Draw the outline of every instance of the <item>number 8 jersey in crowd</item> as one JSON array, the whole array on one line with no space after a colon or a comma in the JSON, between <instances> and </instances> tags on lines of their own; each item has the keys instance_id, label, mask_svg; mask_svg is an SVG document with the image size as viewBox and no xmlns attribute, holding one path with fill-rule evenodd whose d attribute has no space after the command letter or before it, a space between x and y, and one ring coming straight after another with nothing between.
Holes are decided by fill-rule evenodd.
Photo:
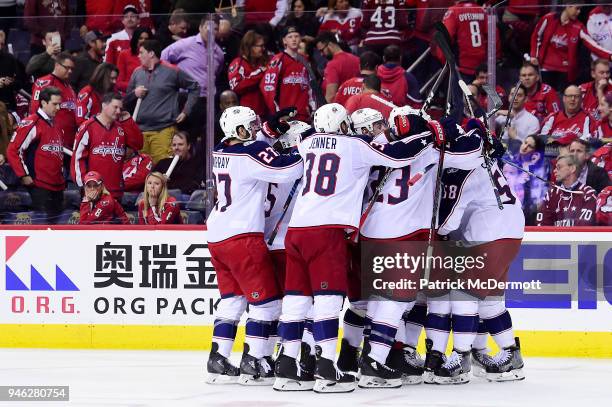
<instances>
[{"instance_id":1,"label":"number 8 jersey in crowd","mask_svg":"<svg viewBox=\"0 0 612 407\"><path fill-rule=\"evenodd\" d=\"M263 208L268 188L268 183L289 183L300 177L303 171L302 161L300 155L280 155L264 141L252 141L231 145L221 143L215 147L213 154L213 173L215 178L217 194L217 202L207 221L208 233L208 242L217 243L239 235L264 233L264 213Z\"/></svg>"}]
</instances>

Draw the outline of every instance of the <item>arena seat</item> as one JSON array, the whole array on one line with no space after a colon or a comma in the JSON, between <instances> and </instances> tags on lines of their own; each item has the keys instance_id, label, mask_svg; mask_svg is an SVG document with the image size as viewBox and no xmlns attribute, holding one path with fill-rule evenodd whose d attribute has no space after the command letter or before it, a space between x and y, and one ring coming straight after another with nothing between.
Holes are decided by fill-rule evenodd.
<instances>
[{"instance_id":1,"label":"arena seat","mask_svg":"<svg viewBox=\"0 0 612 407\"><path fill-rule=\"evenodd\" d=\"M20 225L29 225L48 224L48 220L46 212L30 211L26 211L24 212L10 212L6 213L4 218L2 222L3 224Z\"/></svg>"},{"instance_id":2,"label":"arena seat","mask_svg":"<svg viewBox=\"0 0 612 407\"><path fill-rule=\"evenodd\" d=\"M181 210L181 217L184 224L203 224L204 220L204 218L201 212L197 211Z\"/></svg>"},{"instance_id":3,"label":"arena seat","mask_svg":"<svg viewBox=\"0 0 612 407\"><path fill-rule=\"evenodd\" d=\"M121 204L126 211L129 210L136 210L137 208L137 204L140 193L136 192L125 192L121 200Z\"/></svg>"},{"instance_id":4,"label":"arena seat","mask_svg":"<svg viewBox=\"0 0 612 407\"><path fill-rule=\"evenodd\" d=\"M28 192L24 191L2 191L0 194L0 210L8 212L15 212L30 209L32 204L31 196Z\"/></svg>"},{"instance_id":5,"label":"arena seat","mask_svg":"<svg viewBox=\"0 0 612 407\"><path fill-rule=\"evenodd\" d=\"M65 209L76 209L80 208L80 204L82 200L81 194L79 190L65 190L63 194L64 196L64 202L63 204Z\"/></svg>"},{"instance_id":6,"label":"arena seat","mask_svg":"<svg viewBox=\"0 0 612 407\"><path fill-rule=\"evenodd\" d=\"M58 219L57 224L65 224L72 225L79 224L80 217L80 213L78 210L70 209L65 209L60 215Z\"/></svg>"},{"instance_id":7,"label":"arena seat","mask_svg":"<svg viewBox=\"0 0 612 407\"><path fill-rule=\"evenodd\" d=\"M206 208L207 192L206 190L195 190L191 195L185 207L188 210L199 211L203 212Z\"/></svg>"}]
</instances>

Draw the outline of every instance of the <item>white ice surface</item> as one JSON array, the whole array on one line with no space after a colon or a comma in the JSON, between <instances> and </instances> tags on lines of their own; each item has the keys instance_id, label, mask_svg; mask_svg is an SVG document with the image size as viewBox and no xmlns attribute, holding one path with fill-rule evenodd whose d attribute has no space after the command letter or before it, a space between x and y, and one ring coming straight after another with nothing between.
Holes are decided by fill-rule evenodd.
<instances>
[{"instance_id":1,"label":"white ice surface","mask_svg":"<svg viewBox=\"0 0 612 407\"><path fill-rule=\"evenodd\" d=\"M36 350L24 349L0 349L0 385L70 385L70 402L37 403L5 402L0 404L14 407L26 405L31 406L203 406L277 407L282 406L334 407L355 406L420 406L429 407L548 406L595 407L612 405L612 359L573 359L527 358L525 368L526 380L520 382L490 383L475 377L469 384L452 386L418 385L389 390L385 389L368 390L358 389L352 393L321 395L310 392L279 393L268 387L244 387L236 385L215 386L204 384L206 352L156 351ZM236 363L241 355L235 353L232 357Z\"/></svg>"}]
</instances>

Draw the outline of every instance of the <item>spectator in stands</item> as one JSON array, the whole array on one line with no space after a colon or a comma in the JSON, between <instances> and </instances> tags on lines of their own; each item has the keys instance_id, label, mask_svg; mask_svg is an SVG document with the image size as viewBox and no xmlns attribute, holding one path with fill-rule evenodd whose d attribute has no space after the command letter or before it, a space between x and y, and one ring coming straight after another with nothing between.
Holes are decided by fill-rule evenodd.
<instances>
[{"instance_id":1,"label":"spectator in stands","mask_svg":"<svg viewBox=\"0 0 612 407\"><path fill-rule=\"evenodd\" d=\"M141 64L138 54L139 54L139 48L145 40L152 39L153 35L150 29L145 27L140 27L135 29L131 39L130 40L130 47L122 50L119 54L118 58L117 66L119 70L119 76L117 80L117 91L125 92L132 74Z\"/></svg>"},{"instance_id":2,"label":"spectator in stands","mask_svg":"<svg viewBox=\"0 0 612 407\"><path fill-rule=\"evenodd\" d=\"M88 85L81 89L77 96L76 106L76 121L79 126L84 122L100 113L102 106L102 99L105 94L114 91L119 72L117 67L109 63L101 63L94 71L89 81Z\"/></svg>"},{"instance_id":3,"label":"spectator in stands","mask_svg":"<svg viewBox=\"0 0 612 407\"><path fill-rule=\"evenodd\" d=\"M68 38L70 29L74 23L69 17L69 0L56 0L52 1L44 0L26 0L24 8L24 24L30 34L30 41L31 45L30 49L31 55L37 54L44 51L47 46L44 41L47 32L59 32L62 39ZM40 45L43 42L44 47Z\"/></svg>"},{"instance_id":4,"label":"spectator in stands","mask_svg":"<svg viewBox=\"0 0 612 407\"><path fill-rule=\"evenodd\" d=\"M573 155L563 155L558 158L554 172L558 183L566 189L582 193L572 193L563 191L553 186L548 191L540 208L536 218L537 226L591 226L595 224L596 201L596 193L592 188L581 183L578 179L578 163Z\"/></svg>"},{"instance_id":5,"label":"spectator in stands","mask_svg":"<svg viewBox=\"0 0 612 407\"><path fill-rule=\"evenodd\" d=\"M114 198L120 199L124 193L123 180L123 163L128 145L137 150L142 147L142 134L128 112L122 112L123 103L121 96L117 93L106 93L102 100L102 108L99 114L85 122L79 129L75 140L73 155L71 161L71 172L72 178L79 187L83 187L86 182L83 175L90 171L96 171L102 175L106 181L106 185Z\"/></svg>"},{"instance_id":6,"label":"spectator in stands","mask_svg":"<svg viewBox=\"0 0 612 407\"><path fill-rule=\"evenodd\" d=\"M150 15L152 11L151 0L79 0L77 3L77 15L86 15L85 25L80 28L82 33L92 30L96 30L100 31L105 35L109 35L122 29L122 20L121 16L125 7L129 5L133 6L138 14L141 26L153 29L153 22Z\"/></svg>"},{"instance_id":7,"label":"spectator in stands","mask_svg":"<svg viewBox=\"0 0 612 407\"><path fill-rule=\"evenodd\" d=\"M502 139L508 143L508 148L514 155L520 146L528 135L537 134L541 128L537 117L530 113L525 108L527 88L520 84L510 110L500 110L496 119L497 128L501 131L507 120L508 114L510 114L510 120L507 128L502 135ZM512 88L509 93L508 97L510 103L516 89Z\"/></svg>"},{"instance_id":8,"label":"spectator in stands","mask_svg":"<svg viewBox=\"0 0 612 407\"><path fill-rule=\"evenodd\" d=\"M90 171L83 177L84 187L84 195L80 207L80 217L79 224L91 225L92 224L108 224L115 223L128 224L130 223L128 218L119 202L117 202L106 188L103 182L103 177L97 171Z\"/></svg>"},{"instance_id":9,"label":"spectator in stands","mask_svg":"<svg viewBox=\"0 0 612 407\"><path fill-rule=\"evenodd\" d=\"M599 57L611 61L612 53L598 45L588 34L583 24L577 20L581 7L576 4L576 0L563 0L562 4L566 5L561 12L551 12L542 17L537 24L532 34L530 55L532 64L540 66L542 70L543 80L558 90L563 89L569 84L574 83L578 77L580 60L578 50L579 39L592 52Z\"/></svg>"},{"instance_id":10,"label":"spectator in stands","mask_svg":"<svg viewBox=\"0 0 612 407\"><path fill-rule=\"evenodd\" d=\"M349 114L351 114L358 109L367 108L372 108L382 113L383 117L387 118L392 110L395 106L381 91L381 82L379 77L375 75L368 75L363 80L363 88L361 93L351 96L346 103L346 108Z\"/></svg>"},{"instance_id":11,"label":"spectator in stands","mask_svg":"<svg viewBox=\"0 0 612 407\"><path fill-rule=\"evenodd\" d=\"M389 45L400 45L405 37L406 31L408 28L410 16L409 15L411 5L404 0L395 0L384 2L377 0L364 0L361 7L363 14L363 20L361 26L364 35L363 44L364 48L375 52L379 55L382 55L385 47Z\"/></svg>"},{"instance_id":12,"label":"spectator in stands","mask_svg":"<svg viewBox=\"0 0 612 407\"><path fill-rule=\"evenodd\" d=\"M159 30L157 37L163 49L171 44L186 37L188 32L189 24L187 17L182 9L175 9L170 16L167 28Z\"/></svg>"},{"instance_id":13,"label":"spectator in stands","mask_svg":"<svg viewBox=\"0 0 612 407\"><path fill-rule=\"evenodd\" d=\"M468 83L473 80L478 66L486 62L488 36L487 35L487 20L484 8L471 0L456 0L454 6L450 7L444 16L443 23L446 27L451 38L451 46L455 46L458 50L458 59L457 61L458 69L464 76L464 80ZM502 54L499 30L497 30L496 39L496 54L499 58ZM434 53L440 61L444 61L444 57L440 49L436 46Z\"/></svg>"},{"instance_id":14,"label":"spectator in stands","mask_svg":"<svg viewBox=\"0 0 612 407\"><path fill-rule=\"evenodd\" d=\"M607 173L611 182L612 180L612 143L608 143L598 149L592 154L591 161L597 166L604 169Z\"/></svg>"},{"instance_id":15,"label":"spectator in stands","mask_svg":"<svg viewBox=\"0 0 612 407\"><path fill-rule=\"evenodd\" d=\"M144 197L138 204L138 223L151 225L162 224L183 224L179 205L175 198L168 194L167 181L165 176L159 172L152 172L146 176L144 191Z\"/></svg>"},{"instance_id":16,"label":"spectator in stands","mask_svg":"<svg viewBox=\"0 0 612 407\"><path fill-rule=\"evenodd\" d=\"M525 107L528 111L533 114L542 122L549 114L560 111L559 97L556 91L549 85L541 82L539 72L537 67L526 61L520 69L520 79L521 83L527 90L527 99Z\"/></svg>"},{"instance_id":17,"label":"spectator in stands","mask_svg":"<svg viewBox=\"0 0 612 407\"><path fill-rule=\"evenodd\" d=\"M284 51L275 55L270 62L260 86L269 113L275 113L279 110L290 107L297 107L297 114L295 119L311 123L311 114L314 110L315 106L310 80L315 81L310 76L306 66L308 62L298 52L301 36L294 26L283 27L282 38Z\"/></svg>"},{"instance_id":18,"label":"spectator in stands","mask_svg":"<svg viewBox=\"0 0 612 407\"><path fill-rule=\"evenodd\" d=\"M264 37L253 30L249 30L245 34L242 39L240 47L240 55L231 62L228 72L229 84L230 89L240 97L242 106L250 107L259 117L266 117L267 109L265 101L259 85L264 75L268 61L268 57L265 47Z\"/></svg>"},{"instance_id":19,"label":"spectator in stands","mask_svg":"<svg viewBox=\"0 0 612 407\"><path fill-rule=\"evenodd\" d=\"M138 10L134 5L129 4L124 7L123 12L122 24L124 29L111 35L106 44L105 57L105 61L116 65L117 63L118 56L122 50L129 48L131 39L135 30L140 25L140 20Z\"/></svg>"},{"instance_id":20,"label":"spectator in stands","mask_svg":"<svg viewBox=\"0 0 612 407\"><path fill-rule=\"evenodd\" d=\"M365 51L359 56L360 64L360 74L342 83L338 89L335 100L335 102L341 104L346 107L346 103L351 96L361 93L363 86L363 78L370 75L376 74L378 65L381 63L381 58L375 53L371 51Z\"/></svg>"},{"instance_id":21,"label":"spectator in stands","mask_svg":"<svg viewBox=\"0 0 612 407\"><path fill-rule=\"evenodd\" d=\"M252 28L256 25L264 26L267 24L272 27L276 27L285 16L287 14L288 4L288 0L244 0L245 21L245 27L247 30Z\"/></svg>"},{"instance_id":22,"label":"spectator in stands","mask_svg":"<svg viewBox=\"0 0 612 407\"><path fill-rule=\"evenodd\" d=\"M16 95L19 90L26 86L27 80L23 65L12 54L8 52L2 44L0 44L0 102L4 103L9 112L13 112L17 110L17 106Z\"/></svg>"},{"instance_id":23,"label":"spectator in stands","mask_svg":"<svg viewBox=\"0 0 612 407\"><path fill-rule=\"evenodd\" d=\"M142 99L138 116L136 121L143 132L144 140L143 152L149 154L155 163L167 156L172 137L176 130L176 124L183 122L192 111L199 94L199 87L197 82L181 69L160 62L161 50L158 42L154 40L145 40L139 48L139 56L141 63L141 67L134 71L129 83L125 100L130 104L135 103L138 98ZM187 100L182 110L179 111L178 97L181 89L185 89L188 93Z\"/></svg>"},{"instance_id":24,"label":"spectator in stands","mask_svg":"<svg viewBox=\"0 0 612 407\"><path fill-rule=\"evenodd\" d=\"M377 73L381 80L382 84L381 92L391 100L395 105L400 106L409 105L416 108L420 107L422 103L422 99L416 79L413 75L405 71L401 65L401 52L399 47L395 45L391 45L384 48L383 59L383 65L378 66Z\"/></svg>"},{"instance_id":25,"label":"spectator in stands","mask_svg":"<svg viewBox=\"0 0 612 407\"><path fill-rule=\"evenodd\" d=\"M330 31L334 33L338 33L341 41L349 45L354 53L360 41L361 29L361 24L363 16L361 10L357 8L351 7L349 0L329 0L327 8L322 8L317 11L317 16L322 17L322 21L319 29L319 33L326 31Z\"/></svg>"},{"instance_id":26,"label":"spectator in stands","mask_svg":"<svg viewBox=\"0 0 612 407\"><path fill-rule=\"evenodd\" d=\"M222 50L216 43L208 44L208 38L209 22L206 16L201 21L199 27L199 33L176 42L172 44L167 48L162 51L161 59L177 66L181 70L187 74L199 84L199 97L193 107L191 116L186 119L190 122L185 124L185 128L188 128L195 139L204 132L206 113L206 101L208 94L208 78L210 69L215 77L219 74L224 62L224 55ZM213 52L213 66L210 66L208 59L208 52ZM218 19L214 21L214 32L218 31L219 24Z\"/></svg>"},{"instance_id":27,"label":"spectator in stands","mask_svg":"<svg viewBox=\"0 0 612 407\"><path fill-rule=\"evenodd\" d=\"M40 91L38 105L35 111L21 122L7 150L7 157L11 167L23 185L27 187L32 199L32 206L35 210L46 211L51 219L58 215L62 209L65 180L62 173L63 159L63 136L57 118L62 100L62 92L56 87L48 86Z\"/></svg>"},{"instance_id":28,"label":"spectator in stands","mask_svg":"<svg viewBox=\"0 0 612 407\"><path fill-rule=\"evenodd\" d=\"M569 153L575 157L578 167L578 179L582 184L587 185L595 190L596 194L600 192L606 187L610 185L610 180L607 173L603 168L599 167L592 162L589 153L589 143L581 138L572 142L569 147Z\"/></svg>"},{"instance_id":29,"label":"spectator in stands","mask_svg":"<svg viewBox=\"0 0 612 407\"><path fill-rule=\"evenodd\" d=\"M597 139L608 139L612 138L612 115L610 114L612 110L612 94L608 94L604 97L600 98L598 107L597 112L598 110L599 121L595 123L595 127L592 132L592 136Z\"/></svg>"},{"instance_id":30,"label":"spectator in stands","mask_svg":"<svg viewBox=\"0 0 612 407\"><path fill-rule=\"evenodd\" d=\"M70 78L70 82L74 90L82 89L90 80L95 69L103 60L106 43L106 39L101 32L90 31L84 36L85 50L78 55L75 59L75 68Z\"/></svg>"},{"instance_id":31,"label":"spectator in stands","mask_svg":"<svg viewBox=\"0 0 612 407\"><path fill-rule=\"evenodd\" d=\"M312 39L316 37L320 24L314 12L314 8L310 0L292 0L290 9L284 26L294 26L296 28L303 38L308 37Z\"/></svg>"},{"instance_id":32,"label":"spectator in stands","mask_svg":"<svg viewBox=\"0 0 612 407\"><path fill-rule=\"evenodd\" d=\"M510 184L514 185L515 190L519 188L522 192L521 204L526 218L526 224L531 225L535 225L535 215L546 194L548 187L547 183L529 175L510 166L506 165L504 168L504 173ZM533 134L528 136L523 140L518 153L513 155L511 159L515 164L528 171L535 174L543 179L549 179L550 175L550 164L546 158L544 152L545 148L544 141L538 136Z\"/></svg>"},{"instance_id":33,"label":"spectator in stands","mask_svg":"<svg viewBox=\"0 0 612 407\"><path fill-rule=\"evenodd\" d=\"M586 26L588 33L599 46L609 51L612 51L612 27L609 22L612 20L612 6L608 4L594 7L589 14ZM591 54L593 60L597 59L596 54Z\"/></svg>"},{"instance_id":34,"label":"spectator in stands","mask_svg":"<svg viewBox=\"0 0 612 407\"><path fill-rule=\"evenodd\" d=\"M200 157L192 152L192 146L189 140L189 135L183 131L179 131L173 136L172 143L172 148L173 156L179 156L179 160L171 175L169 176L168 185L168 189L178 189L184 194L190 195L195 190L201 188L201 184L203 179L204 169L203 165L205 161ZM153 170L165 174L170 166L173 157L160 160L155 166Z\"/></svg>"},{"instance_id":35,"label":"spectator in stands","mask_svg":"<svg viewBox=\"0 0 612 407\"><path fill-rule=\"evenodd\" d=\"M587 113L592 115L595 120L600 120L598 109L599 101L608 94L612 92L612 86L609 82L610 78L610 62L604 59L596 59L591 64L591 76L594 80L580 85L580 89L583 95L583 108Z\"/></svg>"},{"instance_id":36,"label":"spectator in stands","mask_svg":"<svg viewBox=\"0 0 612 407\"><path fill-rule=\"evenodd\" d=\"M597 211L596 215L597 225L604 226L612 226L612 186L608 186L598 195L597 202Z\"/></svg>"},{"instance_id":37,"label":"spectator in stands","mask_svg":"<svg viewBox=\"0 0 612 407\"><path fill-rule=\"evenodd\" d=\"M50 86L56 87L60 90L62 98L60 110L54 120L56 124L63 134L64 145L71 150L76 130L76 95L68 81L69 77L75 66L73 57L69 54L64 52L56 55L54 68L51 74L38 78L34 83L32 90L32 101L30 105L30 113L33 114L37 111L40 104L39 99L40 94L43 89Z\"/></svg>"},{"instance_id":38,"label":"spectator in stands","mask_svg":"<svg viewBox=\"0 0 612 407\"><path fill-rule=\"evenodd\" d=\"M177 0L173 2L174 10L181 9L185 14L189 22L187 35L192 35L196 34L199 23L204 14L211 13L215 13L216 11L212 1L188 0Z\"/></svg>"},{"instance_id":39,"label":"spectator in stands","mask_svg":"<svg viewBox=\"0 0 612 407\"><path fill-rule=\"evenodd\" d=\"M591 119L587 113L582 108L582 94L578 86L570 85L565 90L563 96L563 110L549 115L543 122L540 134L548 136L553 140L557 140L562 144L567 144L577 138L587 139L591 137L590 131Z\"/></svg>"},{"instance_id":40,"label":"spectator in stands","mask_svg":"<svg viewBox=\"0 0 612 407\"><path fill-rule=\"evenodd\" d=\"M484 89L483 90L483 85L489 84L488 77L488 68L486 63L478 66L475 71L475 75L474 79L472 83L476 88L477 92L474 94L479 103L482 108L486 111L488 110L488 97ZM502 101L506 101L506 93L503 87L495 84L495 90L497 94L498 94ZM508 107L506 104L504 107Z\"/></svg>"},{"instance_id":41,"label":"spectator in stands","mask_svg":"<svg viewBox=\"0 0 612 407\"><path fill-rule=\"evenodd\" d=\"M3 102L0 102L0 166L3 166L6 162L6 151L8 147L13 131L12 115L11 115Z\"/></svg>"},{"instance_id":42,"label":"spectator in stands","mask_svg":"<svg viewBox=\"0 0 612 407\"><path fill-rule=\"evenodd\" d=\"M322 88L324 92L325 98L328 103L334 102L336 94L340 85L347 80L359 74L359 58L353 54L343 51L339 43L338 35L327 31L319 34L315 41L316 46L320 53L329 61L326 65L324 71Z\"/></svg>"},{"instance_id":43,"label":"spectator in stands","mask_svg":"<svg viewBox=\"0 0 612 407\"><path fill-rule=\"evenodd\" d=\"M126 148L126 153L123 165L123 170L124 192L141 192L144 186L146 177L151 171L153 166L151 157L132 148L128 145Z\"/></svg>"},{"instance_id":44,"label":"spectator in stands","mask_svg":"<svg viewBox=\"0 0 612 407\"><path fill-rule=\"evenodd\" d=\"M61 51L61 37L59 32L55 30L52 30L45 32L42 41L45 48L44 52L39 53L31 57L26 67L26 74L29 76L33 76L35 79L47 75L53 71L56 57Z\"/></svg>"},{"instance_id":45,"label":"spectator in stands","mask_svg":"<svg viewBox=\"0 0 612 407\"><path fill-rule=\"evenodd\" d=\"M238 95L234 91L230 90L225 90L220 94L219 99L219 109L216 110L215 123L215 133L214 142L215 144L219 143L224 136L223 132L220 125L220 118L222 114L227 108L236 106L240 105Z\"/></svg>"}]
</instances>

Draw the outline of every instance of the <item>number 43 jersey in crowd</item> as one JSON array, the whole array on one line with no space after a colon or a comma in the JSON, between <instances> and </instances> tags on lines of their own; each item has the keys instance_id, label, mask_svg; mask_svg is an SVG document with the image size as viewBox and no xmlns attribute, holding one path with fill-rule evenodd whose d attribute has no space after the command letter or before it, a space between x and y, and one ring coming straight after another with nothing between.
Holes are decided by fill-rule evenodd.
<instances>
[{"instance_id":1,"label":"number 43 jersey in crowd","mask_svg":"<svg viewBox=\"0 0 612 407\"><path fill-rule=\"evenodd\" d=\"M268 183L289 183L300 177L303 171L302 158L298 155L280 155L264 141L251 141L232 145L221 143L216 146L213 153L213 172L215 179L217 195L217 202L207 221L208 233L208 242L215 243L240 235L260 233L263 239L264 227L264 204L268 188Z\"/></svg>"}]
</instances>

